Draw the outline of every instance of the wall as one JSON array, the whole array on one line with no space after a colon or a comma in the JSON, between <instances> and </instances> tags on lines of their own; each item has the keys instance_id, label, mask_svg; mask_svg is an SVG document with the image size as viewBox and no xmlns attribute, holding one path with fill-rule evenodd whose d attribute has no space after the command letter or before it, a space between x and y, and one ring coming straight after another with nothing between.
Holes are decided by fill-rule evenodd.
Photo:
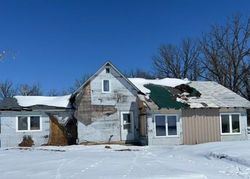
<instances>
[{"instance_id":1,"label":"wall","mask_svg":"<svg viewBox=\"0 0 250 179\"><path fill-rule=\"evenodd\" d=\"M219 109L205 109L201 108L203 109L186 109L182 110L182 114L183 134L183 143L186 144L196 144L210 142L220 141L220 124L219 113Z\"/></svg>"},{"instance_id":2,"label":"wall","mask_svg":"<svg viewBox=\"0 0 250 179\"><path fill-rule=\"evenodd\" d=\"M138 137L138 113L137 92L125 79L112 68L110 68L110 73L106 73L105 67L102 71L90 81L91 103L90 111L86 111L91 115L91 121L85 124L84 119L79 119L81 116L86 118L86 115L77 114L76 118L78 119L78 138L80 143L88 141L99 142L117 141L121 141L121 124L120 117L122 111L132 111L134 116L134 121L135 125L134 127L135 135L134 139L136 140ZM102 93L102 80L110 80L111 88L111 93ZM78 113L84 113L84 110L81 111L81 106L83 106L84 100L78 99L79 103L77 106ZM107 114L106 109L109 106L111 114ZM95 108L102 109L97 112L95 112ZM79 97L84 99L84 95ZM84 87L88 89L88 85ZM86 89L82 89L82 91L86 91ZM113 106L113 108L117 110L111 110Z\"/></svg>"},{"instance_id":3,"label":"wall","mask_svg":"<svg viewBox=\"0 0 250 179\"><path fill-rule=\"evenodd\" d=\"M0 113L1 123L1 132L0 137L1 143L1 147L17 147L19 143L23 140L23 136L25 135L29 135L32 137L35 146L39 146L48 142L49 128L49 118L45 113L36 111L30 112L17 112L13 111L11 112L2 112ZM26 132L16 132L16 116L18 116L19 115L40 115L42 120L42 131Z\"/></svg>"},{"instance_id":4,"label":"wall","mask_svg":"<svg viewBox=\"0 0 250 179\"><path fill-rule=\"evenodd\" d=\"M240 122L241 130L241 134L225 135L221 135L221 141L225 141L242 140L246 140L248 139L247 128L247 116L246 109L240 108L222 108L221 110L220 108L220 113L240 113Z\"/></svg>"},{"instance_id":5,"label":"wall","mask_svg":"<svg viewBox=\"0 0 250 179\"><path fill-rule=\"evenodd\" d=\"M179 110L169 109L171 110L161 109L163 110L156 111L152 111L152 113L150 114L148 114L147 121L148 127L147 132L148 130L148 145L176 145L181 144L183 143L182 128L182 120L181 111ZM161 137L154 135L156 134L155 129L155 123L154 116L158 114L173 114L173 115L177 114L179 118L178 117L177 124L177 133L178 137L167 137L159 136Z\"/></svg>"}]
</instances>

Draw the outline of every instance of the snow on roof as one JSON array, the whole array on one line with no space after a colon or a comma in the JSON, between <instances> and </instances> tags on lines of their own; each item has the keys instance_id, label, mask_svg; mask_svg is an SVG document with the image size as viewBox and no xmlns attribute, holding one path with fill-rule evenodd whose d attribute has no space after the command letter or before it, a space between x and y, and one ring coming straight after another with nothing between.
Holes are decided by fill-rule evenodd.
<instances>
[{"instance_id":1,"label":"snow on roof","mask_svg":"<svg viewBox=\"0 0 250 179\"><path fill-rule=\"evenodd\" d=\"M41 105L57 107L64 107L64 108L68 107L70 96L71 98L71 95L68 95L64 96L14 96L14 98L16 98L19 105L23 107L28 107L37 105Z\"/></svg>"},{"instance_id":2,"label":"snow on roof","mask_svg":"<svg viewBox=\"0 0 250 179\"><path fill-rule=\"evenodd\" d=\"M149 92L151 91L147 88L143 86L147 84L152 84L164 86L171 87L175 87L182 84L188 84L190 81L187 79L181 80L183 79L171 78L156 79L148 80L150 79L138 78L128 78L139 90L145 94L151 93Z\"/></svg>"},{"instance_id":3,"label":"snow on roof","mask_svg":"<svg viewBox=\"0 0 250 179\"><path fill-rule=\"evenodd\" d=\"M198 90L201 94L202 95L198 98L193 97L189 98L187 103L189 104L191 108L199 108L210 107L214 108L223 107L241 107L250 108L250 102L244 98L225 87L215 82L211 81L193 81L188 85Z\"/></svg>"}]
</instances>

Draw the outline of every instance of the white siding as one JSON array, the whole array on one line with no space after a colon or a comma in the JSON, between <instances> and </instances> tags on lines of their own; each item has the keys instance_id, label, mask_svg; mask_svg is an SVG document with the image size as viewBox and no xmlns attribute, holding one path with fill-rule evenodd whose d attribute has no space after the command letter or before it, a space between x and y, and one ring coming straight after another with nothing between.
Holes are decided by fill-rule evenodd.
<instances>
[{"instance_id":1,"label":"white siding","mask_svg":"<svg viewBox=\"0 0 250 179\"><path fill-rule=\"evenodd\" d=\"M45 113L41 112L2 112L1 115L1 132L0 137L1 143L1 147L17 147L19 143L21 143L24 135L29 135L32 137L35 146L39 146L43 144L46 144L48 140L49 130L49 118ZM39 115L41 116L42 124L42 131L26 132L16 132L16 117L19 115L28 115L26 116L33 115Z\"/></svg>"}]
</instances>

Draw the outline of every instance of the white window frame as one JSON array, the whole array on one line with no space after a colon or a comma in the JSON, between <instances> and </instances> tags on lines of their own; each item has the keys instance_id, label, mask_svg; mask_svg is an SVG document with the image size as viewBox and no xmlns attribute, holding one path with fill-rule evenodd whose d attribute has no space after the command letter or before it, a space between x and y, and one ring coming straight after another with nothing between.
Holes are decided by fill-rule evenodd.
<instances>
[{"instance_id":1,"label":"white window frame","mask_svg":"<svg viewBox=\"0 0 250 179\"><path fill-rule=\"evenodd\" d=\"M242 129L241 126L241 114L239 113L220 113L220 131L221 135L237 135L241 134ZM239 124L240 132L234 133L232 131L232 115L239 115ZM231 132L227 133L223 133L222 130L222 115L229 115L229 131Z\"/></svg>"},{"instance_id":2,"label":"white window frame","mask_svg":"<svg viewBox=\"0 0 250 179\"><path fill-rule=\"evenodd\" d=\"M19 115L17 116L16 117L16 132L37 132L42 131L42 117L39 115ZM18 117L27 117L28 123L28 129L26 130L18 130ZM31 130L30 127L31 127L30 124L31 126L30 119L32 117L39 117L40 119L40 129L38 130Z\"/></svg>"},{"instance_id":3,"label":"white window frame","mask_svg":"<svg viewBox=\"0 0 250 179\"><path fill-rule=\"evenodd\" d=\"M154 127L154 136L157 138L164 138L169 137L167 138L175 137L179 137L179 133L178 135L179 132L178 127L179 115L175 114L158 114L154 115L154 124L155 122ZM166 133L166 135L164 136L157 136L156 133L156 116L165 116ZM175 135L168 135L168 124L167 120L168 122L167 117L170 116L175 116L176 118L176 130L177 134Z\"/></svg>"},{"instance_id":4,"label":"white window frame","mask_svg":"<svg viewBox=\"0 0 250 179\"><path fill-rule=\"evenodd\" d=\"M111 81L108 79L103 79L102 82L102 93L111 93ZM104 91L104 81L109 81L109 91Z\"/></svg>"}]
</instances>

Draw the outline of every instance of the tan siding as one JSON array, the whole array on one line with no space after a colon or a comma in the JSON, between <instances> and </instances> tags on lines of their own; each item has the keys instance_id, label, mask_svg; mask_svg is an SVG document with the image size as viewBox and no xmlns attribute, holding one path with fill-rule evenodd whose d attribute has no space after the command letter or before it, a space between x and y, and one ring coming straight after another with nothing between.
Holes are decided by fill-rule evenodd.
<instances>
[{"instance_id":1,"label":"tan siding","mask_svg":"<svg viewBox=\"0 0 250 179\"><path fill-rule=\"evenodd\" d=\"M182 111L183 133L183 143L186 144L194 144L210 142L216 141L220 141L220 129L219 110L217 109L193 109L191 110L184 110Z\"/></svg>"}]
</instances>

